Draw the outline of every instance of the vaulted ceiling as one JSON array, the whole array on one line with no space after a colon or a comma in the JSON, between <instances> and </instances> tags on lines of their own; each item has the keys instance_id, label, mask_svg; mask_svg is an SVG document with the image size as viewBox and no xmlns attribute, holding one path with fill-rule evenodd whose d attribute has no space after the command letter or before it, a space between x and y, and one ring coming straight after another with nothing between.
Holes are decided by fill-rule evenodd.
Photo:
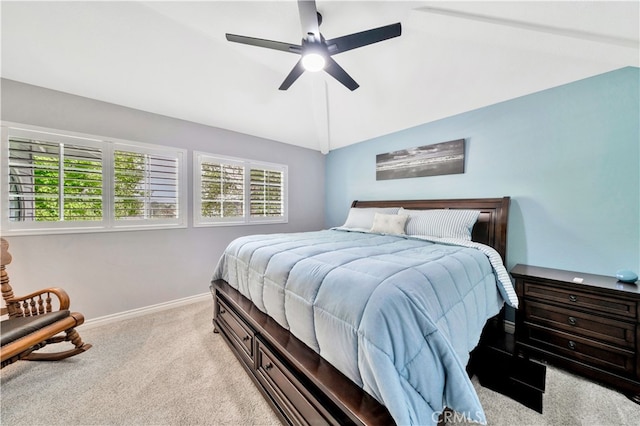
<instances>
[{"instance_id":1,"label":"vaulted ceiling","mask_svg":"<svg viewBox=\"0 0 640 426\"><path fill-rule=\"evenodd\" d=\"M277 89L299 58L290 53L227 42L225 32L298 44L302 37L296 1L231 1L1 2L2 77L90 98L314 149L324 152L386 134L626 66L639 66L639 1L612 2L558 1L554 2L350 1L316 0L324 19L319 31L328 39L397 22L402 24L402 36L333 56L336 61L361 85L353 93L325 73L304 73L286 92Z\"/></svg>"}]
</instances>

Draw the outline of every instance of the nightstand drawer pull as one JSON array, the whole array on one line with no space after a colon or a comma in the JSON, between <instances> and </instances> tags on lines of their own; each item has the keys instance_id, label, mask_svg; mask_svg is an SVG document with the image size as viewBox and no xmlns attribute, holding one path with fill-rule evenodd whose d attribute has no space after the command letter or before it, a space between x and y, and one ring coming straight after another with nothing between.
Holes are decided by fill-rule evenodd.
<instances>
[{"instance_id":1,"label":"nightstand drawer pull","mask_svg":"<svg viewBox=\"0 0 640 426\"><path fill-rule=\"evenodd\" d=\"M568 345L569 349L574 350L576 349L576 345L575 342L574 342L570 340L568 343Z\"/></svg>"},{"instance_id":2,"label":"nightstand drawer pull","mask_svg":"<svg viewBox=\"0 0 640 426\"><path fill-rule=\"evenodd\" d=\"M572 302L577 302L577 296L576 296L572 294L570 295L569 296L569 300Z\"/></svg>"},{"instance_id":3,"label":"nightstand drawer pull","mask_svg":"<svg viewBox=\"0 0 640 426\"><path fill-rule=\"evenodd\" d=\"M577 323L577 321L575 317L569 316L568 319L568 323L573 326L575 326Z\"/></svg>"}]
</instances>

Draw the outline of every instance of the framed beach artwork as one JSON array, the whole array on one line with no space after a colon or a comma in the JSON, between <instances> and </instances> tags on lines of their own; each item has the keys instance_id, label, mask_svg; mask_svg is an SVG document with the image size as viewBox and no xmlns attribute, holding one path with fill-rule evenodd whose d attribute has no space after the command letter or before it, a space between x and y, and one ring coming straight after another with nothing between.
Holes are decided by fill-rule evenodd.
<instances>
[{"instance_id":1,"label":"framed beach artwork","mask_svg":"<svg viewBox=\"0 0 640 426\"><path fill-rule=\"evenodd\" d=\"M465 139L451 141L428 145L376 155L376 180L384 180L464 173L465 153Z\"/></svg>"}]
</instances>

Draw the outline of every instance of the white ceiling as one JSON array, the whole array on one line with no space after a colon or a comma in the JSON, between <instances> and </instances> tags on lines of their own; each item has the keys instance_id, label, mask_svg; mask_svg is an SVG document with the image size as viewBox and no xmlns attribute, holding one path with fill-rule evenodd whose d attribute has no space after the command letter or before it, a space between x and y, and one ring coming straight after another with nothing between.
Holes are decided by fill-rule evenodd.
<instances>
[{"instance_id":1,"label":"white ceiling","mask_svg":"<svg viewBox=\"0 0 640 426\"><path fill-rule=\"evenodd\" d=\"M401 21L402 36L334 56L337 62L361 85L354 93L324 73L304 73L286 92L277 89L298 59L298 55L229 42L225 38L225 32L298 44L302 38L296 1L96 2L1 2L2 32L2 77L90 98L314 149L324 152L442 118L626 66L639 66L639 1L613 2L556 1L552 2L338 1L316 0L324 20L320 31L328 39Z\"/></svg>"}]
</instances>

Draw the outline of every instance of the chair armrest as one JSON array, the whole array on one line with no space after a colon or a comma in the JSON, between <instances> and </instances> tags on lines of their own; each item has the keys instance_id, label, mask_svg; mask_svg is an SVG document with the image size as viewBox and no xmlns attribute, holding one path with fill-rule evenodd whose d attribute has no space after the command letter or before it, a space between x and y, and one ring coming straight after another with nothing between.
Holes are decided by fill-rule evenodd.
<instances>
[{"instance_id":1,"label":"chair armrest","mask_svg":"<svg viewBox=\"0 0 640 426\"><path fill-rule=\"evenodd\" d=\"M69 309L70 303L70 299L66 291L60 288L46 288L29 294L24 296L10 298L5 300L10 317L33 316L45 313L52 312L53 308L51 294L55 295L58 301L58 310L62 310Z\"/></svg>"}]
</instances>

